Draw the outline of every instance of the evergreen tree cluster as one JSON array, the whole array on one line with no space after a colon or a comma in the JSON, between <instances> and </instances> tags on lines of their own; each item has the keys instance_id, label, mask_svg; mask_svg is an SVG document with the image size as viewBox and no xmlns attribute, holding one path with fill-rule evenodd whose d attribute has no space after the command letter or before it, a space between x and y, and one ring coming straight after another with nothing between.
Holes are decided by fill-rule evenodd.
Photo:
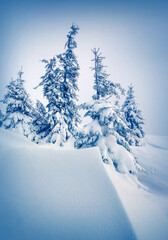
<instances>
[{"instance_id":1,"label":"evergreen tree cluster","mask_svg":"<svg viewBox=\"0 0 168 240\"><path fill-rule=\"evenodd\" d=\"M56 144L58 146L62 146L72 138L75 148L81 148L99 146L103 161L106 162L112 161L115 167L117 166L115 158L112 155L114 148L107 139L114 139L116 144L123 147L131 154L131 146L140 146L143 142L144 133L143 128L144 121L141 112L138 108L132 84L129 86L124 103L121 105L121 95L123 99L125 95L125 89L123 89L119 83L115 83L109 80L109 75L106 71L103 62L104 58L99 49L92 49L94 58L92 60L94 66L90 69L93 71L94 80L93 89L96 91L92 97L92 101L78 105L78 91L79 65L75 53L77 46L75 38L79 30L78 26L72 24L71 28L68 34L64 52L48 60L44 59L42 61L45 65L45 74L41 77L41 81L37 87L42 87L44 97L48 102L45 107L38 99L35 106L34 106L24 86L25 81L22 78L23 73L22 68L18 73L16 80L11 80L7 87L7 92L2 101L6 106L6 112L4 115L0 110L0 126L20 133L37 143L43 142ZM84 117L90 119L87 124L81 126L80 108L85 111Z\"/></svg>"}]
</instances>

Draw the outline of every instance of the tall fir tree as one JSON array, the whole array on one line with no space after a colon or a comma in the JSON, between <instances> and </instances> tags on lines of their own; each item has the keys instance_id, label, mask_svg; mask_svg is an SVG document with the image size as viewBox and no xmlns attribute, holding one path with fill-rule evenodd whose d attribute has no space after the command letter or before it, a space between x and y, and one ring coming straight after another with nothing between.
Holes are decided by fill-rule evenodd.
<instances>
[{"instance_id":1,"label":"tall fir tree","mask_svg":"<svg viewBox=\"0 0 168 240\"><path fill-rule=\"evenodd\" d=\"M94 70L94 87L95 93L91 102L85 103L81 105L82 109L86 110L84 117L90 117L91 120L83 128L78 134L78 136L75 142L75 148L85 148L89 147L98 146L100 150L102 157L103 161L108 163L112 162L116 170L120 172L128 172L132 173L136 172L136 165L135 160L131 154L130 154L131 150L129 145L126 139L130 133L130 131L128 127L125 123L119 108L118 103L119 95L121 88L120 84L113 84L107 79L108 75L103 69L102 59L103 59L99 53L99 48L98 50L94 49L93 52L96 57L94 59L95 66L91 69ZM125 156L130 155L122 162L118 157L121 152L126 152Z\"/></svg>"},{"instance_id":2,"label":"tall fir tree","mask_svg":"<svg viewBox=\"0 0 168 240\"><path fill-rule=\"evenodd\" d=\"M30 124L32 116L32 110L31 101L29 96L25 89L24 84L25 80L22 79L23 72L22 69L18 72L18 76L16 80L11 80L9 84L7 86L7 92L3 100L2 100L4 104L7 104L6 109L6 113L4 117L3 123L3 127L24 135L28 137L31 132L30 131Z\"/></svg>"},{"instance_id":3,"label":"tall fir tree","mask_svg":"<svg viewBox=\"0 0 168 240\"><path fill-rule=\"evenodd\" d=\"M126 124L127 124L131 132L131 133L127 140L131 146L132 145L138 146L142 144L142 140L144 136L143 126L144 124L144 119L143 119L141 110L138 109L134 92L133 85L131 84L128 88L128 89L125 101L122 106L122 111L124 115L126 120Z\"/></svg>"},{"instance_id":4,"label":"tall fir tree","mask_svg":"<svg viewBox=\"0 0 168 240\"><path fill-rule=\"evenodd\" d=\"M73 24L69 33L67 36L68 40L65 46L66 49L64 53L57 56L49 60L42 60L46 65L46 73L42 78L42 82L38 85L43 87L43 95L47 98L48 102L47 106L49 118L48 119L50 126L50 131L45 140L48 142L56 143L58 145L63 146L66 141L72 136L76 135L79 118L78 110L77 105L77 95L78 87L77 82L79 74L79 66L75 55L74 50L77 46L75 39L75 37L78 32L79 28Z\"/></svg>"},{"instance_id":5,"label":"tall fir tree","mask_svg":"<svg viewBox=\"0 0 168 240\"><path fill-rule=\"evenodd\" d=\"M69 130L73 136L74 135L76 134L77 127L79 122L80 122L80 117L78 111L77 103L78 99L77 92L79 90L78 88L79 66L77 59L75 55L74 51L77 47L77 43L75 40L75 38L78 33L79 28L76 24L72 24L71 29L68 34L67 37L67 41L65 45L65 51L64 53L59 55L58 57L62 68L62 72L63 82L61 90L61 95L64 100L63 112L62 113Z\"/></svg>"}]
</instances>

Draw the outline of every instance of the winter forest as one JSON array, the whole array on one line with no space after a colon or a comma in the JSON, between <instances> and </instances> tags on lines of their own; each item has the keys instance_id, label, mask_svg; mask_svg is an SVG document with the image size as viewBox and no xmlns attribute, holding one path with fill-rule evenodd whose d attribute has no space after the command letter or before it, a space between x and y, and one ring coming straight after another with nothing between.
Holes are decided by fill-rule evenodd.
<instances>
[{"instance_id":1,"label":"winter forest","mask_svg":"<svg viewBox=\"0 0 168 240\"><path fill-rule=\"evenodd\" d=\"M134 21L127 22L133 15L125 18L115 8L113 1L108 2L107 6L101 2L94 5L98 12L89 17L89 11L78 10L79 26L74 23L66 30L67 20L64 12L72 20L71 11L76 17L76 3L70 2L67 13L64 7L65 1L59 7L56 1L48 1L53 3L49 6L41 0L37 6L29 0L30 10L18 4L18 14L15 22L22 34L17 33L15 41L11 41L12 48L8 49L11 59L13 65L7 68L8 61L3 60L7 66L2 70L8 73L3 79L4 89L0 101L1 105L0 114L0 239L5 240L141 240L168 240L168 234L168 136L150 135L150 128L155 129L157 120L159 128L155 130L161 132L166 125L160 126L165 113L159 115L157 105L162 98L154 92L154 84L160 84L160 80L151 78L157 71L151 71L149 63L146 59L147 53L141 46L140 27L137 20L135 27L138 31L127 32L128 28L134 25ZM18 64L18 58L20 68L15 77L6 81ZM106 60L110 58L116 59L119 55L118 61L106 64ZM144 24L140 18L143 30L151 25ZM46 50L49 46L50 40L53 44L50 51ZM33 9L35 9L35 17L30 20ZM144 44L149 40L145 31ZM17 64L13 64L16 54L18 54ZM8 27L12 29L13 20L11 20ZM158 118L151 120L157 111ZM114 79L112 73L118 66ZM110 5L110 11L102 9ZM34 65L38 59L41 65ZM149 50L150 60L154 59ZM27 83L33 86L30 91ZM38 14L40 4L42 12ZM26 62L30 67L26 71ZM81 88L85 89L82 97ZM26 74L32 71L29 78ZM45 16L44 11L50 14ZM157 24L152 23L155 29ZM122 63L127 60L126 66ZM146 67L151 75L147 74ZM24 18L21 11L25 12ZM65 41L61 40L65 35ZM158 103L155 103L154 95ZM90 2L86 5L91 7ZM51 5L54 10L52 14ZM132 39L133 34L137 36ZM137 18L142 17L137 14ZM149 108L154 105L154 109ZM101 8L97 9L99 4Z\"/></svg>"},{"instance_id":2,"label":"winter forest","mask_svg":"<svg viewBox=\"0 0 168 240\"><path fill-rule=\"evenodd\" d=\"M42 144L46 143L55 145L55 148L64 148L69 141L76 149L85 148L89 148L98 146L104 163L113 164L116 170L121 173L127 173L135 175L137 171L140 167L132 151L132 146L138 147L143 145L144 134L143 127L144 121L141 110L139 108L134 90L133 84L129 85L128 89L124 89L120 83L112 82L108 73L108 67L103 64L104 57L100 48L92 48L91 69L87 70L93 72L93 84L94 94L89 102L78 104L78 81L80 81L80 67L78 63L78 59L75 54L75 50L78 46L77 41L77 36L80 28L73 23L67 35L67 42L65 43L64 52L54 56L50 59L43 59L45 70L45 75L41 77L39 84L35 87L34 91L39 88L43 91L43 95L47 102L46 107L39 99L34 104L25 88L24 71L22 66L18 73L16 79L12 78L6 88L6 93L2 101L6 107L6 112L0 112L0 123L1 127L19 134L23 135L36 144ZM121 152L126 153L126 160L122 161L118 156Z\"/></svg>"}]
</instances>

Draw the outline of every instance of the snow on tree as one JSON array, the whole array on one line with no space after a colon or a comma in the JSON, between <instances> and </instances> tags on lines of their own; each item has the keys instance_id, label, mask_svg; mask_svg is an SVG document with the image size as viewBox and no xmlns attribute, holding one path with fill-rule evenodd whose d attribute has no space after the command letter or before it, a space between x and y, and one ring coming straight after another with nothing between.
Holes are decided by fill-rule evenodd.
<instances>
[{"instance_id":1,"label":"snow on tree","mask_svg":"<svg viewBox=\"0 0 168 240\"><path fill-rule=\"evenodd\" d=\"M83 127L83 128L78 134L75 144L75 148L84 148L98 146L104 162L108 163L112 162L116 170L122 173L136 173L137 168L135 160L133 156L129 145L126 139L130 133L130 130L124 121L118 105L114 100L115 99L117 100L120 96L116 89L121 85L111 83L107 78L108 74L102 70L103 68L102 61L103 59L96 49L94 49L93 52L95 56L95 61L96 63L93 69L95 71L94 76L94 89L96 92L93 96L93 100L90 102L82 104L81 107L82 109L86 110L84 117L90 117L91 121Z\"/></svg>"},{"instance_id":2,"label":"snow on tree","mask_svg":"<svg viewBox=\"0 0 168 240\"><path fill-rule=\"evenodd\" d=\"M98 146L104 162L108 163L112 162L118 172L124 173L128 172L132 173L136 173L136 164L135 160L132 155L129 145L125 139L125 135L129 134L129 129L118 113L117 107L109 100L102 99L100 100L92 100L91 102L82 104L80 108L87 110L84 116L85 117L89 116L92 120L87 124L84 127L78 134L78 136L75 142L75 148L86 148L91 147ZM120 157L123 155L123 162Z\"/></svg>"},{"instance_id":3,"label":"snow on tree","mask_svg":"<svg viewBox=\"0 0 168 240\"><path fill-rule=\"evenodd\" d=\"M36 108L39 113L43 115L41 116L46 116L47 112L45 107L43 103L41 101L37 100L36 101Z\"/></svg>"},{"instance_id":4,"label":"snow on tree","mask_svg":"<svg viewBox=\"0 0 168 240\"><path fill-rule=\"evenodd\" d=\"M48 60L42 60L43 63L45 63L45 67L46 71L44 76L41 77L42 80L38 86L43 86L43 93L44 97L46 97L48 101L47 107L48 111L48 116L47 118L49 126L47 127L45 132L43 134L44 137L46 137L46 141L49 142L56 143L59 134L61 134L56 126L60 124L60 118L58 117L58 113L61 112L64 104L64 100L61 95L62 83L62 72L58 66L57 65L57 59L58 58L54 57L52 59ZM39 116L33 123L34 125L38 124L39 126L37 132L37 133L41 133L41 131L43 128L43 124L42 122L40 127L40 125L41 117ZM63 139L64 143L65 139Z\"/></svg>"},{"instance_id":5,"label":"snow on tree","mask_svg":"<svg viewBox=\"0 0 168 240\"><path fill-rule=\"evenodd\" d=\"M36 100L36 106L33 112L33 119L31 125L31 131L34 132L34 137L33 135L32 141L35 141L37 143L42 139L48 135L51 130L51 126L48 120L48 114L44 105L38 100Z\"/></svg>"},{"instance_id":6,"label":"snow on tree","mask_svg":"<svg viewBox=\"0 0 168 240\"><path fill-rule=\"evenodd\" d=\"M39 132L42 138L44 137L46 142L51 143L57 144L59 146L63 146L65 142L69 139L70 135L71 135L68 129L67 120L65 115L64 114L65 107L66 103L66 99L64 99L64 95L63 94L64 90L63 77L63 70L60 69L59 64L59 62L57 66L57 60L59 60L55 57L49 60L42 60L46 65L45 64L46 71L45 75L41 77L43 81L37 86L43 86L43 93L46 98L47 98L48 102L47 106L46 106L48 110L47 112L48 114L47 119L48 121L46 131L41 131L41 127L43 128L42 124ZM35 124L39 124L37 121Z\"/></svg>"},{"instance_id":7,"label":"snow on tree","mask_svg":"<svg viewBox=\"0 0 168 240\"><path fill-rule=\"evenodd\" d=\"M60 67L56 67L56 61L57 61L56 57L51 58L53 59L47 60L42 60L42 62L46 64L45 67L46 71L45 75L41 77L42 81L41 82L38 86L43 86L43 93L44 97L46 97L48 101L47 107L48 111L53 117L54 119L54 115L60 110L63 100L64 99L61 99L60 91L62 78L62 71L58 68Z\"/></svg>"},{"instance_id":8,"label":"snow on tree","mask_svg":"<svg viewBox=\"0 0 168 240\"><path fill-rule=\"evenodd\" d=\"M49 60L42 60L46 65L46 72L44 76L42 76L42 82L38 85L43 87L43 95L47 98L48 102L47 106L49 118L49 123L51 127L49 133L46 138L47 142L55 143L59 146L63 146L68 139L76 134L79 117L77 105L76 103L77 99L77 93L78 89L77 82L79 74L79 66L75 55L74 50L77 46L75 39L75 37L78 32L79 28L73 24L69 33L67 36L68 40L65 46L66 49L64 53L57 56Z\"/></svg>"},{"instance_id":9,"label":"snow on tree","mask_svg":"<svg viewBox=\"0 0 168 240\"><path fill-rule=\"evenodd\" d=\"M131 132L131 133L127 140L131 146L132 145L138 146L142 144L142 139L144 136L143 126L144 124L144 119L143 119L141 110L138 109L134 92L133 85L131 84L128 89L125 101L122 106L122 111L124 114L126 121L127 126L130 128Z\"/></svg>"},{"instance_id":10,"label":"snow on tree","mask_svg":"<svg viewBox=\"0 0 168 240\"><path fill-rule=\"evenodd\" d=\"M5 104L7 104L6 109L6 113L4 116L3 125L2 125L5 129L9 129L13 131L24 135L28 137L30 133L30 127L31 117L32 110L31 101L28 94L25 89L24 84L25 81L22 78L23 72L21 69L18 73L17 79L15 80L12 79L8 85L7 86L7 92L2 101Z\"/></svg>"}]
</instances>

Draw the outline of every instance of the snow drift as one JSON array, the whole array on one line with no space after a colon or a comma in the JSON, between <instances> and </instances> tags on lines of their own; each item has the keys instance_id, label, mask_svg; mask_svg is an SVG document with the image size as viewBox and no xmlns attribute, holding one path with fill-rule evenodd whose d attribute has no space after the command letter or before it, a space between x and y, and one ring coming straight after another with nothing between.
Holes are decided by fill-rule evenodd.
<instances>
[{"instance_id":1,"label":"snow drift","mask_svg":"<svg viewBox=\"0 0 168 240\"><path fill-rule=\"evenodd\" d=\"M168 137L154 136L146 136L145 140L147 144L141 147L134 147L133 151L139 163L144 169L146 171L138 171L138 178L142 184L148 188L148 191L145 191L141 188L137 188L137 185L125 174L120 174L113 169L112 165L104 165L107 172L111 180L115 187L130 220L134 230L136 234L137 239L144 240L157 240L159 239L164 240L168 239L168 172Z\"/></svg>"},{"instance_id":2,"label":"snow drift","mask_svg":"<svg viewBox=\"0 0 168 240\"><path fill-rule=\"evenodd\" d=\"M107 239L135 239L135 235L116 192L105 171L98 148L70 151L57 151L50 149L44 149L30 142L22 136L18 136L13 133L0 129L0 210L0 239L6 240L13 239L21 240L46 239L55 240L74 239L86 239L90 240Z\"/></svg>"}]
</instances>

